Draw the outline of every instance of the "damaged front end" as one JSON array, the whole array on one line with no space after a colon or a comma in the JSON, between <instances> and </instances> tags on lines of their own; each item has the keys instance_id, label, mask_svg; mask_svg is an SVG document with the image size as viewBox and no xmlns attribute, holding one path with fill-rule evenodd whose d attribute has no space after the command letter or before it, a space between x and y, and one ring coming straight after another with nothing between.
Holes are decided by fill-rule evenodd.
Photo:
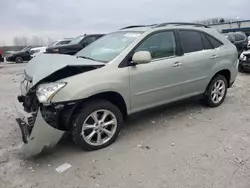
<instances>
[{"instance_id":1,"label":"damaged front end","mask_svg":"<svg viewBox=\"0 0 250 188\"><path fill-rule=\"evenodd\" d=\"M36 96L35 91L30 90L25 96L23 95L18 96L18 100L19 104L16 104L15 107L18 114L18 118L16 120L21 130L23 142L25 143L22 148L22 152L27 157L35 155L41 152L46 148L52 147L56 145L64 134L65 130L60 130L58 119L62 109L62 106L56 110L56 106L44 106L40 104Z\"/></svg>"},{"instance_id":2,"label":"damaged front end","mask_svg":"<svg viewBox=\"0 0 250 188\"><path fill-rule=\"evenodd\" d=\"M60 140L65 132L71 130L70 126L71 124L70 119L78 101L73 101L52 103L51 100L67 83L57 81L59 80L99 68L102 65L95 65L87 64L70 66L66 64L63 66L55 66L53 71L50 66L50 71L47 71L47 75L39 69L39 66L35 66L34 64L28 65L24 72L24 77L21 83L21 92L16 101L15 106L18 117L16 120L21 130L23 142L25 143L22 148L22 153L27 157L33 156L40 153L46 148L50 148L56 145Z\"/></svg>"}]
</instances>

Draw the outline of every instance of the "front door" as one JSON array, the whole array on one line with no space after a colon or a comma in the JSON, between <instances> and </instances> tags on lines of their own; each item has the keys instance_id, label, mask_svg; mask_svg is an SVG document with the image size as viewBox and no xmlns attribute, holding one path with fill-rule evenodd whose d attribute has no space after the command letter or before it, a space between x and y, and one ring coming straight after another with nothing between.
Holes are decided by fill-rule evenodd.
<instances>
[{"instance_id":1,"label":"front door","mask_svg":"<svg viewBox=\"0 0 250 188\"><path fill-rule=\"evenodd\" d=\"M135 52L140 51L149 51L152 57L152 61L147 64L142 64L134 66L129 67L130 75L130 82L131 104L131 113L136 112L145 109L153 107L173 101L181 97L182 95L182 76L181 57L177 57L177 51L175 39L173 31L162 31L154 34L150 36L139 45Z\"/></svg>"}]
</instances>

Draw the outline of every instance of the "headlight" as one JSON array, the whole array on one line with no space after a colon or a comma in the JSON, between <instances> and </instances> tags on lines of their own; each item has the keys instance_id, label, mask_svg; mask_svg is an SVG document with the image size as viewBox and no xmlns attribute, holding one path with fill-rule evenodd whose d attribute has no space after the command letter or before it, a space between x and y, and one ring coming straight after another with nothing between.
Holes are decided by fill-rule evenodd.
<instances>
[{"instance_id":1,"label":"headlight","mask_svg":"<svg viewBox=\"0 0 250 188\"><path fill-rule=\"evenodd\" d=\"M53 52L59 52L59 49L54 49Z\"/></svg>"},{"instance_id":2,"label":"headlight","mask_svg":"<svg viewBox=\"0 0 250 188\"><path fill-rule=\"evenodd\" d=\"M246 57L242 52L239 58L241 60L246 60Z\"/></svg>"},{"instance_id":3,"label":"headlight","mask_svg":"<svg viewBox=\"0 0 250 188\"><path fill-rule=\"evenodd\" d=\"M67 84L63 82L53 82L55 83L42 84L38 86L36 93L38 99L40 103L50 103L51 100L56 94L58 92Z\"/></svg>"}]
</instances>

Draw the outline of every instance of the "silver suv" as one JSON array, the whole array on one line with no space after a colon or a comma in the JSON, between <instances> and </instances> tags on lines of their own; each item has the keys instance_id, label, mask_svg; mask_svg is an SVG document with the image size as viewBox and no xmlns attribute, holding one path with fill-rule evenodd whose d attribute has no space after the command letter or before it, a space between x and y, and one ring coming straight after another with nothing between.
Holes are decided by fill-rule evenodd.
<instances>
[{"instance_id":1,"label":"silver suv","mask_svg":"<svg viewBox=\"0 0 250 188\"><path fill-rule=\"evenodd\" d=\"M17 107L20 116L17 120L21 128L24 142L24 151L30 154L40 153L44 147L50 147L56 144L66 131L71 133L75 143L85 150L94 150L106 147L115 141L121 129L124 119L129 115L140 111L194 96L202 95L208 107L218 107L224 100L228 89L234 83L237 73L238 60L236 47L230 41L213 29L203 25L183 23L165 23L151 26L130 26L104 36L79 52L74 56L46 54L38 56L31 60L24 71L24 78L21 85L21 93L18 97L19 102L23 104L23 108Z\"/></svg>"}]
</instances>

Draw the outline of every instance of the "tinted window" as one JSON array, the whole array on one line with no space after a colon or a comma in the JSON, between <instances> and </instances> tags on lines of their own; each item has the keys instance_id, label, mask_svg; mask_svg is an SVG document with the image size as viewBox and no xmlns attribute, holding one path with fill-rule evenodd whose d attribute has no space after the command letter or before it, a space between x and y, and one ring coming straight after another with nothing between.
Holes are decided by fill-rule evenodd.
<instances>
[{"instance_id":1,"label":"tinted window","mask_svg":"<svg viewBox=\"0 0 250 188\"><path fill-rule=\"evenodd\" d=\"M206 49L204 50L209 49L213 49L213 47L207 38L204 34L201 34L203 45L203 49Z\"/></svg>"},{"instance_id":2,"label":"tinted window","mask_svg":"<svg viewBox=\"0 0 250 188\"><path fill-rule=\"evenodd\" d=\"M186 31L183 30L179 31L181 45L183 52L183 53L187 53L199 51L203 50L203 45L200 33L195 31Z\"/></svg>"},{"instance_id":3,"label":"tinted window","mask_svg":"<svg viewBox=\"0 0 250 188\"><path fill-rule=\"evenodd\" d=\"M240 34L236 34L235 37L236 41L240 41L245 39L245 37L244 36Z\"/></svg>"},{"instance_id":4,"label":"tinted window","mask_svg":"<svg viewBox=\"0 0 250 188\"><path fill-rule=\"evenodd\" d=\"M222 43L216 39L208 35L206 35L211 44L212 44L213 48L217 48L223 45L222 44Z\"/></svg>"},{"instance_id":5,"label":"tinted window","mask_svg":"<svg viewBox=\"0 0 250 188\"><path fill-rule=\"evenodd\" d=\"M56 45L60 45L67 44L71 41L61 41L56 44Z\"/></svg>"},{"instance_id":6,"label":"tinted window","mask_svg":"<svg viewBox=\"0 0 250 188\"><path fill-rule=\"evenodd\" d=\"M90 44L96 40L98 38L96 36L92 36L90 37L86 37L81 43L85 45L86 46Z\"/></svg>"},{"instance_id":7,"label":"tinted window","mask_svg":"<svg viewBox=\"0 0 250 188\"><path fill-rule=\"evenodd\" d=\"M143 42L142 42L136 50L137 51L148 51L151 53L152 59L156 59L160 58L173 56L176 55L176 45L175 41L174 34L172 31L168 31L166 32L156 33L148 38Z\"/></svg>"}]
</instances>

